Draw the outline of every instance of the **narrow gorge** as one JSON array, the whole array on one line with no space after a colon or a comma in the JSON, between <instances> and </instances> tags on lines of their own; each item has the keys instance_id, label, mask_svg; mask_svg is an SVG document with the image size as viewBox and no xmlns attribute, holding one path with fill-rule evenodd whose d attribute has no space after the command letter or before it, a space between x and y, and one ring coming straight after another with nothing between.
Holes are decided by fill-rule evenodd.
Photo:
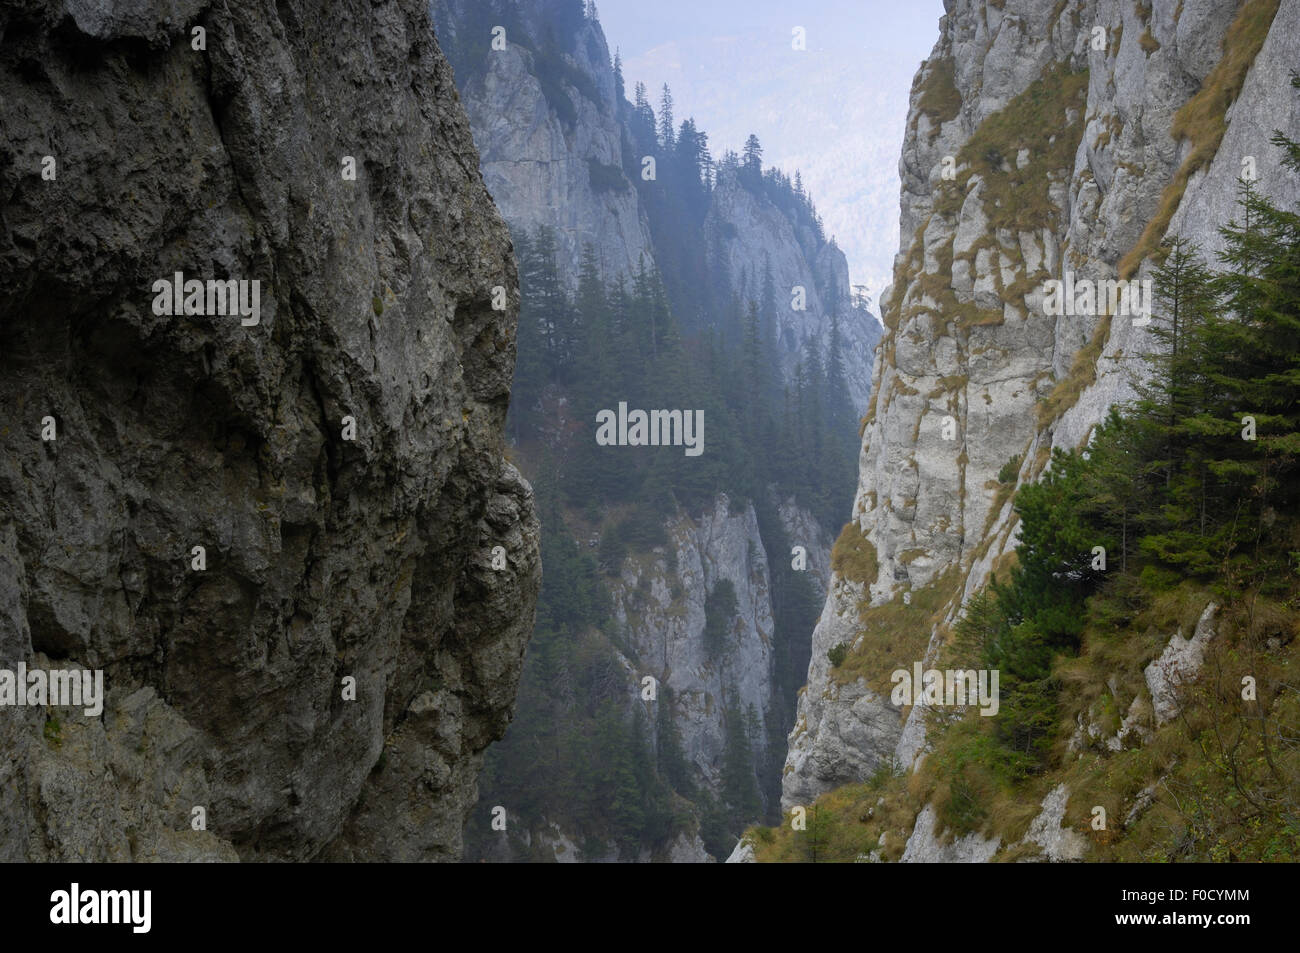
<instances>
[{"instance_id":1,"label":"narrow gorge","mask_svg":"<svg viewBox=\"0 0 1300 953\"><path fill-rule=\"evenodd\" d=\"M0 0L0 860L9 862L1144 863L1300 861L1300 0L938 0L909 9L856 0L805 5L571 0ZM897 252L890 268L873 225L897 209Z\"/></svg>"},{"instance_id":2,"label":"narrow gorge","mask_svg":"<svg viewBox=\"0 0 1300 953\"><path fill-rule=\"evenodd\" d=\"M776 816L781 765L817 602L824 598L836 514L852 488L851 429L867 402L878 320L852 299L846 257L828 236L802 187L752 153L712 156L706 131L626 80L591 5L548 0L507 3L446 1L434 4L435 25L449 52L482 159L483 176L514 234L525 298L510 432L526 473L538 484L548 539L542 618L530 652L520 716L487 774L474 834L489 859L723 859L745 823ZM632 461L630 447L594 452L591 416L624 400L630 407L699 406L707 447L698 462ZM777 429L809 457L764 465ZM496 806L521 819L505 839L489 825ZM638 803L621 817L610 808L621 797ZM633 347L655 366L644 374Z\"/></svg>"}]
</instances>

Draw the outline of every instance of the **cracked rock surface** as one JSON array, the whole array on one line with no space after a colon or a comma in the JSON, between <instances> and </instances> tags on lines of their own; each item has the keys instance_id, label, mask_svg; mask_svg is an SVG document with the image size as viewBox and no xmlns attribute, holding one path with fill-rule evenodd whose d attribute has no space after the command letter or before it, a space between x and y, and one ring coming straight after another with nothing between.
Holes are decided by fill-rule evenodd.
<instances>
[{"instance_id":1,"label":"cracked rock surface","mask_svg":"<svg viewBox=\"0 0 1300 953\"><path fill-rule=\"evenodd\" d=\"M103 669L107 700L96 718L71 708L0 707L0 860L455 860L485 746L505 733L541 578L532 490L504 458L502 433L514 361L518 284L508 233L483 185L468 124L421 2L149 2L0 3L0 666ZM173 276L260 282L260 323L245 327L236 315L155 315L152 283ZM507 309L492 310L493 287L506 288ZM204 808L206 830L194 830L194 807ZM493 569L493 548L504 549L506 569ZM194 569L194 547L203 546L206 569Z\"/></svg>"}]
</instances>

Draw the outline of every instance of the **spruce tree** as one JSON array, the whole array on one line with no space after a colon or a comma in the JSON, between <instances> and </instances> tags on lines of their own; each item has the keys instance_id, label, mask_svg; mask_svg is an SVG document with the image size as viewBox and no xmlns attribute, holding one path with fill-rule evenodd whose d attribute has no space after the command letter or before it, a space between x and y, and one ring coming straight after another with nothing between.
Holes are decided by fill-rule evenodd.
<instances>
[{"instance_id":1,"label":"spruce tree","mask_svg":"<svg viewBox=\"0 0 1300 953\"><path fill-rule=\"evenodd\" d=\"M669 87L666 82L662 88L658 132L660 144L666 151L671 151L675 146L673 108L673 98Z\"/></svg>"}]
</instances>

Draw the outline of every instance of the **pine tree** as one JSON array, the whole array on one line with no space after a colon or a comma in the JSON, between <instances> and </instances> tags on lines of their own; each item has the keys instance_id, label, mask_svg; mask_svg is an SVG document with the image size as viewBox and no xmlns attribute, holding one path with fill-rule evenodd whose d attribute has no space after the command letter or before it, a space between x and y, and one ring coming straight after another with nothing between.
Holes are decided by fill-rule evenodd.
<instances>
[{"instance_id":1,"label":"pine tree","mask_svg":"<svg viewBox=\"0 0 1300 953\"><path fill-rule=\"evenodd\" d=\"M743 148L742 170L744 174L743 178L753 189L757 189L761 184L763 151L758 138L755 134L751 133L747 138Z\"/></svg>"},{"instance_id":2,"label":"pine tree","mask_svg":"<svg viewBox=\"0 0 1300 953\"><path fill-rule=\"evenodd\" d=\"M748 307L744 324L741 357L741 385L746 424L745 433L746 440L752 442L756 439L764 417L764 397L762 389L766 368L763 351L759 316L757 303L751 300Z\"/></svg>"},{"instance_id":3,"label":"pine tree","mask_svg":"<svg viewBox=\"0 0 1300 953\"><path fill-rule=\"evenodd\" d=\"M693 798L696 793L689 766L682 748L680 731L673 716L672 690L666 685L661 685L657 706L656 721L657 760L660 774L676 792L687 798Z\"/></svg>"},{"instance_id":4,"label":"pine tree","mask_svg":"<svg viewBox=\"0 0 1300 953\"><path fill-rule=\"evenodd\" d=\"M566 336L570 324L568 303L558 272L554 231L548 227L540 226L526 245L525 256L520 259L522 305L536 322L543 347L543 361L549 380L555 380L566 363L568 344Z\"/></svg>"},{"instance_id":5,"label":"pine tree","mask_svg":"<svg viewBox=\"0 0 1300 953\"><path fill-rule=\"evenodd\" d=\"M737 600L734 585L731 580L724 578L718 580L708 594L705 601L705 623L702 640L709 658L717 658L726 647L727 638L730 634L737 609Z\"/></svg>"},{"instance_id":6,"label":"pine tree","mask_svg":"<svg viewBox=\"0 0 1300 953\"><path fill-rule=\"evenodd\" d=\"M666 82L662 88L658 133L660 144L666 151L672 150L675 145L673 111L673 98L669 87Z\"/></svg>"},{"instance_id":7,"label":"pine tree","mask_svg":"<svg viewBox=\"0 0 1300 953\"><path fill-rule=\"evenodd\" d=\"M832 433L837 433L848 425L853 416L852 405L848 387L838 309L833 302L831 313L831 324L829 335L825 374L826 378L827 414L828 425ZM836 301L836 297L832 297L832 302Z\"/></svg>"},{"instance_id":8,"label":"pine tree","mask_svg":"<svg viewBox=\"0 0 1300 953\"><path fill-rule=\"evenodd\" d=\"M729 809L730 827L733 834L739 834L747 824L759 818L761 803L756 784L752 749L744 718L735 699L735 688L727 693L733 700L725 710L723 763L721 773L721 797Z\"/></svg>"},{"instance_id":9,"label":"pine tree","mask_svg":"<svg viewBox=\"0 0 1300 953\"><path fill-rule=\"evenodd\" d=\"M1200 260L1196 246L1181 238L1172 238L1162 246L1163 259L1153 272L1156 306L1153 310L1150 332L1158 349L1143 357L1148 382L1139 383L1138 390L1144 402L1139 405L1140 414L1161 431L1166 457L1162 463L1166 485L1170 482L1173 468L1199 441L1189 442L1179 423L1204 399L1204 380L1199 353L1187 344L1210 314L1218 308L1210 271Z\"/></svg>"},{"instance_id":10,"label":"pine tree","mask_svg":"<svg viewBox=\"0 0 1300 953\"><path fill-rule=\"evenodd\" d=\"M765 354L770 367L776 367L777 331L778 325L777 296L769 257L765 252L763 274L761 283L759 303L760 332Z\"/></svg>"},{"instance_id":11,"label":"pine tree","mask_svg":"<svg viewBox=\"0 0 1300 953\"><path fill-rule=\"evenodd\" d=\"M636 149L640 151L652 151L657 148L656 121L653 109L648 100L647 90L643 82L639 81L634 85L634 104L630 126ZM638 169L638 175L632 181L640 182Z\"/></svg>"},{"instance_id":12,"label":"pine tree","mask_svg":"<svg viewBox=\"0 0 1300 953\"><path fill-rule=\"evenodd\" d=\"M1219 398L1204 416L1223 421L1215 459L1208 464L1219 485L1248 495L1251 505L1241 508L1244 526L1236 523L1219 536L1228 548L1249 542L1258 549L1268 509L1291 506L1297 499L1295 468L1300 449L1300 214L1280 210L1259 194L1252 181L1241 183L1242 223L1231 223L1220 230L1226 245L1221 259L1229 268L1216 282L1226 310L1204 323L1204 353L1216 357L1207 376ZM1283 149L1285 166L1300 173L1300 146L1278 133L1273 141ZM1240 439L1245 418L1254 418L1257 440Z\"/></svg>"},{"instance_id":13,"label":"pine tree","mask_svg":"<svg viewBox=\"0 0 1300 953\"><path fill-rule=\"evenodd\" d=\"M623 72L620 49L616 47L613 65L613 69L615 82L615 98L616 108L621 112L626 97L625 90L625 82Z\"/></svg>"},{"instance_id":14,"label":"pine tree","mask_svg":"<svg viewBox=\"0 0 1300 953\"><path fill-rule=\"evenodd\" d=\"M624 722L624 715L614 703L605 703L598 714L593 766L597 768L591 789L588 816L607 817L621 858L630 860L635 858L639 844L639 832L645 820L641 792L636 780L633 737Z\"/></svg>"},{"instance_id":15,"label":"pine tree","mask_svg":"<svg viewBox=\"0 0 1300 953\"><path fill-rule=\"evenodd\" d=\"M807 808L806 819L806 829L803 833L802 839L807 858L812 864L824 860L831 841L833 816L829 811L815 803Z\"/></svg>"}]
</instances>

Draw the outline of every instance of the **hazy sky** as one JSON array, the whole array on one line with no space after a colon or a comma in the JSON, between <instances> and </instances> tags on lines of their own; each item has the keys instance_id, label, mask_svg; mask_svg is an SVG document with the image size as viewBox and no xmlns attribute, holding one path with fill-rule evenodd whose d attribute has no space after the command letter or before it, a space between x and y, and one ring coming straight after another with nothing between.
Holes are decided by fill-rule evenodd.
<instances>
[{"instance_id":1,"label":"hazy sky","mask_svg":"<svg viewBox=\"0 0 1300 953\"><path fill-rule=\"evenodd\" d=\"M672 87L677 122L691 115L709 135L713 154L740 148L748 132L755 132L764 146L764 162L791 172L799 168L828 229L846 253L853 281L866 284L874 301L889 279L898 242L898 162L912 76L937 39L942 0L811 0L802 3L771 0L597 0L599 16L611 48L621 49L629 95L636 81L645 81L657 111L662 83ZM798 25L806 31L807 51L791 49L792 29Z\"/></svg>"},{"instance_id":2,"label":"hazy sky","mask_svg":"<svg viewBox=\"0 0 1300 953\"><path fill-rule=\"evenodd\" d=\"M611 46L622 46L625 55L638 55L660 44L689 37L716 37L771 30L782 47L788 48L792 28L797 25L807 28L809 51L821 48L854 51L889 51L901 48L921 62L937 38L938 19L943 13L942 0L806 0L802 2L781 2L777 0L597 0L599 16Z\"/></svg>"}]
</instances>

